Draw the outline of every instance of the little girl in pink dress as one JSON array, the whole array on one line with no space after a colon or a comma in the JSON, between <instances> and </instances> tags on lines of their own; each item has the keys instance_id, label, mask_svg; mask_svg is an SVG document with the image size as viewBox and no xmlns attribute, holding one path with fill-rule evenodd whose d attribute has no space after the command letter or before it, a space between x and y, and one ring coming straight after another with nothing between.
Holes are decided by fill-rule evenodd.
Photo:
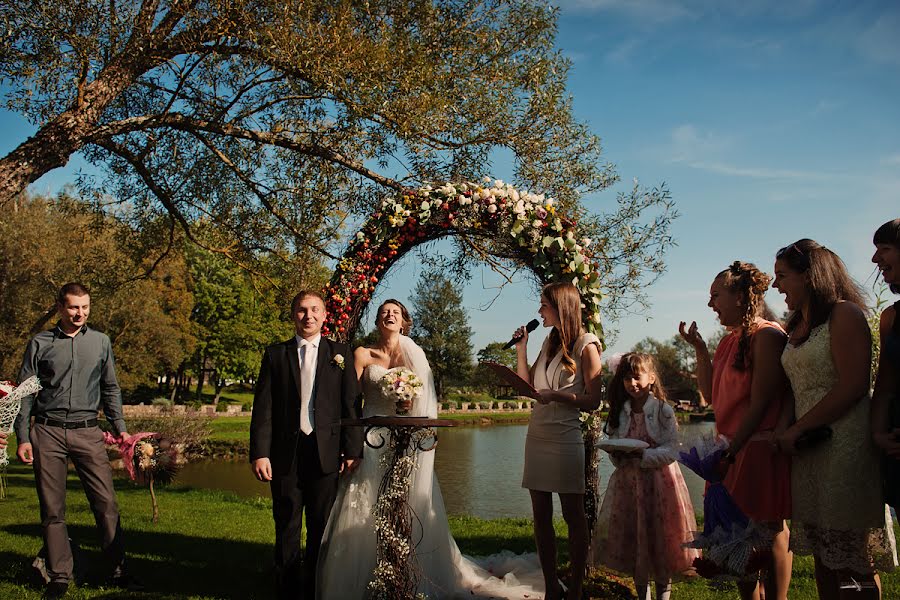
<instances>
[{"instance_id":1,"label":"little girl in pink dress","mask_svg":"<svg viewBox=\"0 0 900 600\"><path fill-rule=\"evenodd\" d=\"M595 566L603 565L634 577L639 600L650 600L650 578L656 581L656 600L670 600L672 576L690 569L700 551L681 547L686 542L691 541L697 528L694 511L685 482L677 462L677 424L674 411L665 401L665 393L660 385L653 358L646 354L629 353L622 357L609 388L610 411L605 431L611 438L629 438L645 442L650 446L643 450L609 453L616 469L610 478L593 536L591 559Z\"/></svg>"}]
</instances>

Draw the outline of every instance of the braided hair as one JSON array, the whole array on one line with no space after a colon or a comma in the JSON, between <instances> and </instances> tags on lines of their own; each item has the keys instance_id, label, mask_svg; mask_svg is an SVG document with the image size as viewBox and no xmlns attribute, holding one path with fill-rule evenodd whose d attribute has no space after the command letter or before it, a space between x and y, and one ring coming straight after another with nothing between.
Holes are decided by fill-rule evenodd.
<instances>
[{"instance_id":1,"label":"braided hair","mask_svg":"<svg viewBox=\"0 0 900 600\"><path fill-rule=\"evenodd\" d=\"M735 261L729 267L718 274L717 278L722 278L725 286L729 291L738 295L741 299L744 309L741 326L741 334L733 368L744 372L750 365L750 337L757 328L756 319L771 313L764 300L765 293L771 282L771 277L761 271L752 263L739 261Z\"/></svg>"}]
</instances>

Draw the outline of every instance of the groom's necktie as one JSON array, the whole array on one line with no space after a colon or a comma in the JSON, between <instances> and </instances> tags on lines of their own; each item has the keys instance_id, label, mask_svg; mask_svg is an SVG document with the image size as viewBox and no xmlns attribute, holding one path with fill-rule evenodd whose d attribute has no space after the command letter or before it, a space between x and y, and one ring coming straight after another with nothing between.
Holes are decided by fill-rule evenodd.
<instances>
[{"instance_id":1,"label":"groom's necktie","mask_svg":"<svg viewBox=\"0 0 900 600\"><path fill-rule=\"evenodd\" d=\"M315 366L317 355L317 346L306 340L301 340L300 386L301 398L300 428L303 433L309 435L314 430L314 423L313 410L311 406L311 397L315 373Z\"/></svg>"}]
</instances>

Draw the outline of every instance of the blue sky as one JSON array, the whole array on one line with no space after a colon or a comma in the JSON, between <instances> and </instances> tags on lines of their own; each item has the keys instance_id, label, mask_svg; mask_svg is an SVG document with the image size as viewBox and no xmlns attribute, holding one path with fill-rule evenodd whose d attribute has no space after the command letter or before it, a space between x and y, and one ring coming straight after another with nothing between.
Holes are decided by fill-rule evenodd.
<instances>
[{"instance_id":1,"label":"blue sky","mask_svg":"<svg viewBox=\"0 0 900 600\"><path fill-rule=\"evenodd\" d=\"M593 0L562 0L557 45L573 62L569 83L576 112L603 139L606 159L616 164L623 183L584 200L590 209L601 212L614 203L616 192L628 188L635 177L647 187L666 182L681 215L672 228L677 245L667 255L668 271L648 292L652 307L646 314L633 315L613 325L618 331L607 352L626 351L642 337L671 338L680 320L697 320L704 334L715 330L714 314L705 306L711 277L735 259L750 260L771 272L775 250L800 238L812 237L840 254L858 281L869 287L876 281L870 260L872 231L886 220L900 216L900 4L892 2ZM531 319L538 305L529 283L507 286L492 305L497 279L486 269L475 271L465 294L476 351L491 341L507 339L516 326ZM413 258L395 268L379 288L378 295L406 300L419 274ZM0 122L7 134L0 142L0 152L6 153L33 130L20 118L2 112ZM32 187L37 192L54 191L84 164L76 156L67 167L44 177ZM778 293L770 293L769 301L778 312L785 308ZM491 176L513 180L499 162Z\"/></svg>"}]
</instances>

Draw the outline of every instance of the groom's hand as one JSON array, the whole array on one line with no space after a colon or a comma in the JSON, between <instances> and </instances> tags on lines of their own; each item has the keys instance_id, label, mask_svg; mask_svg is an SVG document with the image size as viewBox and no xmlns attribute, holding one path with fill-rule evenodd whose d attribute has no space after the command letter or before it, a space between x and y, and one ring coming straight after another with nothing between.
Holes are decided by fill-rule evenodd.
<instances>
[{"instance_id":1,"label":"groom's hand","mask_svg":"<svg viewBox=\"0 0 900 600\"><path fill-rule=\"evenodd\" d=\"M272 480L272 469L270 459L265 457L254 460L252 464L252 469L256 477L259 481L266 482Z\"/></svg>"},{"instance_id":2,"label":"groom's hand","mask_svg":"<svg viewBox=\"0 0 900 600\"><path fill-rule=\"evenodd\" d=\"M340 473L351 472L356 468L357 468L361 459L355 458L346 458L341 462L340 469Z\"/></svg>"}]
</instances>

